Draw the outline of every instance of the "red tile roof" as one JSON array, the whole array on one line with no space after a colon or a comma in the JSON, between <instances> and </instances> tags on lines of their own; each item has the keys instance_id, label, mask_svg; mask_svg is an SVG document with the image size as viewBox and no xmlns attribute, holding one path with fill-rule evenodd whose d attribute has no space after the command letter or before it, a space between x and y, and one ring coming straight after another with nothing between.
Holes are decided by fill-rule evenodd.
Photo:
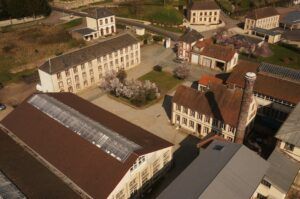
<instances>
[{"instance_id":1,"label":"red tile roof","mask_svg":"<svg viewBox=\"0 0 300 199\"><path fill-rule=\"evenodd\" d=\"M142 149L136 150L128 157L124 163L119 161L101 150L75 133L70 129L65 127L56 121L34 107L26 101L25 101L4 119L0 122L8 129L40 155L68 177L86 192L94 198L107 198L136 160L138 156L172 146L172 144L152 134L141 128L122 119L117 116L82 99L71 93L49 93L48 95L76 110L87 117L95 121L116 132L135 143L143 147Z\"/></svg>"},{"instance_id":2,"label":"red tile roof","mask_svg":"<svg viewBox=\"0 0 300 199\"><path fill-rule=\"evenodd\" d=\"M205 75L201 76L201 77L198 82L200 84L206 86L209 84L222 84L223 82L223 80L211 75Z\"/></svg>"},{"instance_id":3,"label":"red tile roof","mask_svg":"<svg viewBox=\"0 0 300 199\"><path fill-rule=\"evenodd\" d=\"M231 60L235 54L236 52L234 48L230 46L225 46L214 44L213 44L204 48L202 52L200 54L205 56L210 57L221 60L227 62Z\"/></svg>"},{"instance_id":4,"label":"red tile roof","mask_svg":"<svg viewBox=\"0 0 300 199\"><path fill-rule=\"evenodd\" d=\"M257 72L259 65L259 63L250 62L241 60L230 75L226 82L226 83L230 84L234 84L242 88L244 87L244 75L248 72L254 72L258 75L254 86L254 91L261 94L272 97L279 100L283 100L291 103L296 104L300 102L300 83L293 82L286 79L276 77L263 74Z\"/></svg>"},{"instance_id":5,"label":"red tile roof","mask_svg":"<svg viewBox=\"0 0 300 199\"><path fill-rule=\"evenodd\" d=\"M264 8L260 8L252 10L247 13L246 18L255 19L255 20L269 17L277 15L279 15L278 11L275 8L271 7L262 7Z\"/></svg>"},{"instance_id":6,"label":"red tile roof","mask_svg":"<svg viewBox=\"0 0 300 199\"><path fill-rule=\"evenodd\" d=\"M235 127L237 126L239 113L240 113L240 109L242 97L242 89L228 89L225 85L221 84L211 84L208 91L205 92L201 92L189 87L184 86L182 85L178 87L175 94L173 98L173 102L177 104L181 105L190 109L217 119L225 123Z\"/></svg>"},{"instance_id":7,"label":"red tile roof","mask_svg":"<svg viewBox=\"0 0 300 199\"><path fill-rule=\"evenodd\" d=\"M207 38L201 41L199 41L193 46L195 46L200 49L204 47L206 47L212 44L213 44L213 40L211 38Z\"/></svg>"},{"instance_id":8,"label":"red tile roof","mask_svg":"<svg viewBox=\"0 0 300 199\"><path fill-rule=\"evenodd\" d=\"M221 136L214 133L209 133L209 134L202 139L201 139L197 145L198 148L206 148L209 144L215 140L223 141L225 142L229 142L226 139Z\"/></svg>"}]
</instances>

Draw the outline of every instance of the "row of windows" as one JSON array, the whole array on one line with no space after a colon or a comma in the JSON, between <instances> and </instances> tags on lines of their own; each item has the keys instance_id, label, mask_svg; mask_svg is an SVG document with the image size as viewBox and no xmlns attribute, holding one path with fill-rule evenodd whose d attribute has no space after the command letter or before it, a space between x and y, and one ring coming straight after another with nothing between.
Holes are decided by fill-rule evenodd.
<instances>
[{"instance_id":1,"label":"row of windows","mask_svg":"<svg viewBox=\"0 0 300 199\"><path fill-rule=\"evenodd\" d=\"M208 21L209 22L213 21L217 21L217 19L215 16L214 18L210 17L209 18L205 17L201 17L200 16L199 21L204 21L204 22ZM197 22L196 21L196 18L193 18L193 23Z\"/></svg>"},{"instance_id":2,"label":"row of windows","mask_svg":"<svg viewBox=\"0 0 300 199\"><path fill-rule=\"evenodd\" d=\"M103 21L103 19L99 19L99 25L103 25L108 24L109 19L107 18L106 17ZM110 22L114 22L114 17L110 17Z\"/></svg>"},{"instance_id":3,"label":"row of windows","mask_svg":"<svg viewBox=\"0 0 300 199\"><path fill-rule=\"evenodd\" d=\"M217 15L217 11L213 12L212 11L208 12L201 11L199 12L200 16L204 16L203 15L205 16L210 15L210 16L214 14L215 15ZM197 13L193 12L193 16L196 16L196 14Z\"/></svg>"},{"instance_id":4,"label":"row of windows","mask_svg":"<svg viewBox=\"0 0 300 199\"><path fill-rule=\"evenodd\" d=\"M256 96L263 99L271 101L285 105L289 106L294 107L295 105L286 101L273 98L273 97L268 96L255 92L254 91L254 96Z\"/></svg>"},{"instance_id":5,"label":"row of windows","mask_svg":"<svg viewBox=\"0 0 300 199\"><path fill-rule=\"evenodd\" d=\"M121 63L124 62L124 58L126 57L127 61L129 59L129 55L126 55L125 57L121 57L114 60L115 62L115 64L119 64L119 60ZM57 79L60 80L62 77L62 73L64 72L59 72L55 75L57 75ZM69 77L70 75L70 70L68 69L64 71L66 77ZM75 74L78 73L78 67L76 66L75 65L72 69ZM83 71L86 69L85 64L81 64L80 67L82 72ZM88 61L90 62L87 62L88 68L92 69L92 61ZM97 63L99 64L101 63L101 57L98 57L97 59ZM103 56L102 59L105 63L107 60L107 56ZM132 53L130 55L132 59L134 57L134 53ZM138 56L139 52L137 51L135 51L135 55ZM112 54L110 54L109 58L111 59L113 58ZM113 61L110 61L110 65L112 66L113 65ZM115 54L118 52L115 52L114 55L116 56L119 54ZM132 60L131 64L133 64L135 62ZM121 52L123 52L122 50Z\"/></svg>"}]
</instances>

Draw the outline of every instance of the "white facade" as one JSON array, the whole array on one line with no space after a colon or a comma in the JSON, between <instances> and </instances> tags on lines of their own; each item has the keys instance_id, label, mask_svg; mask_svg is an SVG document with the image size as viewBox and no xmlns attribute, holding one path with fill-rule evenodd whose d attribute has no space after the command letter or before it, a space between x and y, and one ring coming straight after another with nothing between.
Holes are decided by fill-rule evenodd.
<instances>
[{"instance_id":1,"label":"white facade","mask_svg":"<svg viewBox=\"0 0 300 199\"><path fill-rule=\"evenodd\" d=\"M282 141L278 141L278 147L287 154L298 161L300 161L300 148L289 143Z\"/></svg>"},{"instance_id":2,"label":"white facade","mask_svg":"<svg viewBox=\"0 0 300 199\"><path fill-rule=\"evenodd\" d=\"M104 36L110 35L115 33L116 31L115 17L113 14L112 16L106 17L101 18L97 19L89 17L86 17L86 19L87 27L93 29L98 32L99 37Z\"/></svg>"},{"instance_id":3,"label":"white facade","mask_svg":"<svg viewBox=\"0 0 300 199\"><path fill-rule=\"evenodd\" d=\"M263 179L261 183L259 185L256 191L253 195L251 199L260 199L264 197L267 197L269 199L284 199L286 197L286 193L280 189L273 185L265 179Z\"/></svg>"},{"instance_id":4,"label":"white facade","mask_svg":"<svg viewBox=\"0 0 300 199\"><path fill-rule=\"evenodd\" d=\"M147 189L154 182L170 167L173 156L173 147L169 147L164 149L147 154L139 157L135 164L132 167L126 174L115 188L111 193L107 199L126 199L132 196L136 196L135 194L139 195L139 194Z\"/></svg>"},{"instance_id":5,"label":"white facade","mask_svg":"<svg viewBox=\"0 0 300 199\"><path fill-rule=\"evenodd\" d=\"M178 47L177 56L179 59L182 59L190 62L191 60L191 52L194 45L199 41L203 41L203 37L202 39L199 39L199 40L192 43L187 43L183 41L181 41L178 43Z\"/></svg>"},{"instance_id":6,"label":"white facade","mask_svg":"<svg viewBox=\"0 0 300 199\"><path fill-rule=\"evenodd\" d=\"M255 20L256 19L246 18L245 21L244 30L250 30L256 27L258 28L267 29L267 30L279 27L279 19L280 15L275 15L273 16L272 16Z\"/></svg>"},{"instance_id":7,"label":"white facade","mask_svg":"<svg viewBox=\"0 0 300 199\"><path fill-rule=\"evenodd\" d=\"M219 120L207 115L205 115L194 110L192 110L186 107L181 106L173 102L172 107L172 124L180 127L189 131L194 135L201 138L212 132L219 134L226 139L234 143L237 127L226 124ZM250 109L246 126L247 126L247 133L253 126L253 122L256 114L257 106L254 99L251 105L250 104Z\"/></svg>"},{"instance_id":8,"label":"white facade","mask_svg":"<svg viewBox=\"0 0 300 199\"><path fill-rule=\"evenodd\" d=\"M207 67L213 69L217 69L225 72L229 72L230 71L237 65L238 61L238 53L235 53L234 55L230 61L226 61L207 56L201 55L201 51L200 54L196 53L192 53L191 63L195 64L199 64L201 66Z\"/></svg>"},{"instance_id":9,"label":"white facade","mask_svg":"<svg viewBox=\"0 0 300 199\"><path fill-rule=\"evenodd\" d=\"M193 25L215 25L220 23L220 9L215 9L211 10L190 10L189 13L189 22Z\"/></svg>"},{"instance_id":10,"label":"white facade","mask_svg":"<svg viewBox=\"0 0 300 199\"><path fill-rule=\"evenodd\" d=\"M54 74L47 73L39 69L40 80L40 84L37 85L37 89L43 92L71 92L76 93L87 88L98 84L106 73L113 70L117 71L121 69L127 70L136 66L141 63L140 54L140 45L141 44L137 43L115 51L114 52L103 55L79 65L67 68L66 70L60 71ZM51 60L48 61L51 62Z\"/></svg>"}]
</instances>

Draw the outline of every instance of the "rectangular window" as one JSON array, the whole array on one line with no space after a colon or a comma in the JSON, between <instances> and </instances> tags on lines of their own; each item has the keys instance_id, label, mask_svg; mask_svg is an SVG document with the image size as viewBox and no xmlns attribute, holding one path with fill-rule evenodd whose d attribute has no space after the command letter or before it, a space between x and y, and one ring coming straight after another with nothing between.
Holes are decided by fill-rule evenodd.
<instances>
[{"instance_id":1,"label":"rectangular window","mask_svg":"<svg viewBox=\"0 0 300 199\"><path fill-rule=\"evenodd\" d=\"M63 88L64 86L63 87L63 82L61 81L58 83L59 87L59 88Z\"/></svg>"},{"instance_id":2,"label":"rectangular window","mask_svg":"<svg viewBox=\"0 0 300 199\"><path fill-rule=\"evenodd\" d=\"M92 77L93 75L94 74L92 69L91 68L89 72Z\"/></svg>"},{"instance_id":3,"label":"rectangular window","mask_svg":"<svg viewBox=\"0 0 300 199\"><path fill-rule=\"evenodd\" d=\"M177 104L176 105L176 109L177 111L181 111L181 106Z\"/></svg>"},{"instance_id":4,"label":"rectangular window","mask_svg":"<svg viewBox=\"0 0 300 199\"><path fill-rule=\"evenodd\" d=\"M183 107L183 113L188 114L188 109L185 107Z\"/></svg>"},{"instance_id":5,"label":"rectangular window","mask_svg":"<svg viewBox=\"0 0 300 199\"><path fill-rule=\"evenodd\" d=\"M76 89L80 89L80 84L78 82L76 85Z\"/></svg>"},{"instance_id":6,"label":"rectangular window","mask_svg":"<svg viewBox=\"0 0 300 199\"><path fill-rule=\"evenodd\" d=\"M187 119L185 118L183 118L183 121L182 121L184 125L187 125Z\"/></svg>"},{"instance_id":7,"label":"rectangular window","mask_svg":"<svg viewBox=\"0 0 300 199\"><path fill-rule=\"evenodd\" d=\"M91 80L92 85L95 81L93 77L92 76Z\"/></svg>"},{"instance_id":8,"label":"rectangular window","mask_svg":"<svg viewBox=\"0 0 300 199\"><path fill-rule=\"evenodd\" d=\"M190 116L195 117L195 111L190 110Z\"/></svg>"},{"instance_id":9,"label":"rectangular window","mask_svg":"<svg viewBox=\"0 0 300 199\"><path fill-rule=\"evenodd\" d=\"M142 184L144 185L149 179L149 172L147 168L145 169L141 172Z\"/></svg>"},{"instance_id":10,"label":"rectangular window","mask_svg":"<svg viewBox=\"0 0 300 199\"><path fill-rule=\"evenodd\" d=\"M76 65L74 68L73 66L73 72L76 73L78 72Z\"/></svg>"},{"instance_id":11,"label":"rectangular window","mask_svg":"<svg viewBox=\"0 0 300 199\"><path fill-rule=\"evenodd\" d=\"M67 81L67 85L72 85L71 82L71 78L68 78Z\"/></svg>"},{"instance_id":12,"label":"rectangular window","mask_svg":"<svg viewBox=\"0 0 300 199\"><path fill-rule=\"evenodd\" d=\"M284 149L291 151L295 150L294 149L294 145L289 143L285 143Z\"/></svg>"},{"instance_id":13,"label":"rectangular window","mask_svg":"<svg viewBox=\"0 0 300 199\"><path fill-rule=\"evenodd\" d=\"M56 74L57 78L57 79L61 79L61 73L59 72Z\"/></svg>"},{"instance_id":14,"label":"rectangular window","mask_svg":"<svg viewBox=\"0 0 300 199\"><path fill-rule=\"evenodd\" d=\"M259 193L257 193L257 199L267 199L267 197Z\"/></svg>"},{"instance_id":15,"label":"rectangular window","mask_svg":"<svg viewBox=\"0 0 300 199\"><path fill-rule=\"evenodd\" d=\"M70 74L69 70L65 70L65 73L67 77L71 75Z\"/></svg>"},{"instance_id":16,"label":"rectangular window","mask_svg":"<svg viewBox=\"0 0 300 199\"><path fill-rule=\"evenodd\" d=\"M167 164L170 160L170 155L169 151L168 151L164 153L163 156L163 164L164 166L167 165Z\"/></svg>"},{"instance_id":17,"label":"rectangular window","mask_svg":"<svg viewBox=\"0 0 300 199\"><path fill-rule=\"evenodd\" d=\"M85 65L83 64L81 64L81 70L84 70L85 69Z\"/></svg>"},{"instance_id":18,"label":"rectangular window","mask_svg":"<svg viewBox=\"0 0 300 199\"><path fill-rule=\"evenodd\" d=\"M194 128L194 122L193 121L189 121L189 127Z\"/></svg>"},{"instance_id":19,"label":"rectangular window","mask_svg":"<svg viewBox=\"0 0 300 199\"><path fill-rule=\"evenodd\" d=\"M92 66L92 62L90 60L88 63L89 68L93 67Z\"/></svg>"},{"instance_id":20,"label":"rectangular window","mask_svg":"<svg viewBox=\"0 0 300 199\"><path fill-rule=\"evenodd\" d=\"M155 160L153 164L153 175L157 173L160 169L160 159L156 160Z\"/></svg>"},{"instance_id":21,"label":"rectangular window","mask_svg":"<svg viewBox=\"0 0 300 199\"><path fill-rule=\"evenodd\" d=\"M79 82L79 76L77 75L75 75L75 81L78 82Z\"/></svg>"},{"instance_id":22,"label":"rectangular window","mask_svg":"<svg viewBox=\"0 0 300 199\"><path fill-rule=\"evenodd\" d=\"M205 134L208 134L209 132L209 128L208 127L204 127L204 129L203 129Z\"/></svg>"},{"instance_id":23,"label":"rectangular window","mask_svg":"<svg viewBox=\"0 0 300 199\"><path fill-rule=\"evenodd\" d=\"M202 115L203 114L199 113L198 112L197 117L199 120L202 120Z\"/></svg>"},{"instance_id":24,"label":"rectangular window","mask_svg":"<svg viewBox=\"0 0 300 199\"><path fill-rule=\"evenodd\" d=\"M210 123L210 117L209 116L205 116L205 121L206 123Z\"/></svg>"},{"instance_id":25,"label":"rectangular window","mask_svg":"<svg viewBox=\"0 0 300 199\"><path fill-rule=\"evenodd\" d=\"M267 187L270 188L271 187L271 183L270 183L266 180L264 178L261 182L261 184L262 184Z\"/></svg>"},{"instance_id":26,"label":"rectangular window","mask_svg":"<svg viewBox=\"0 0 300 199\"><path fill-rule=\"evenodd\" d=\"M83 79L86 79L86 72L83 72L82 75Z\"/></svg>"},{"instance_id":27,"label":"rectangular window","mask_svg":"<svg viewBox=\"0 0 300 199\"><path fill-rule=\"evenodd\" d=\"M213 126L218 127L218 120L214 118L213 119Z\"/></svg>"}]
</instances>

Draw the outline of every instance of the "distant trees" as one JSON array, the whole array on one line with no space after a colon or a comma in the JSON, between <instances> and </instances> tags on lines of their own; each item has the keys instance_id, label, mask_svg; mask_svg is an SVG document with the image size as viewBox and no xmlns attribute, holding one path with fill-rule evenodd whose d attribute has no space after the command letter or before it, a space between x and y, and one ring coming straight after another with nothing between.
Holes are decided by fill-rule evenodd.
<instances>
[{"instance_id":1,"label":"distant trees","mask_svg":"<svg viewBox=\"0 0 300 199\"><path fill-rule=\"evenodd\" d=\"M34 16L33 17L42 15L47 16L51 13L51 8L48 2L48 0L0 0L0 19L17 18L21 18L30 16L30 17Z\"/></svg>"}]
</instances>

